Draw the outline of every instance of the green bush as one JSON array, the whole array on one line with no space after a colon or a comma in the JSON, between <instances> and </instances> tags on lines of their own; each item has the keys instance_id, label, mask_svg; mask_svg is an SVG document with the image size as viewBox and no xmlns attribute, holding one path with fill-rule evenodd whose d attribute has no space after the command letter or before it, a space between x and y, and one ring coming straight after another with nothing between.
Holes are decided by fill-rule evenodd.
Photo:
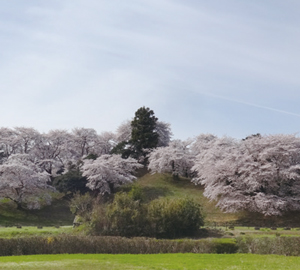
<instances>
[{"instance_id":1,"label":"green bush","mask_svg":"<svg viewBox=\"0 0 300 270\"><path fill-rule=\"evenodd\" d=\"M203 218L201 211L200 205L193 200L188 198L172 199L165 198L161 198L153 201L149 204L148 209L148 219L151 229L151 233L155 236L161 238L174 238L186 236L191 236L195 234L204 223Z\"/></svg>"},{"instance_id":2,"label":"green bush","mask_svg":"<svg viewBox=\"0 0 300 270\"><path fill-rule=\"evenodd\" d=\"M111 226L106 214L107 210L107 208L106 204L95 204L91 213L90 214L90 220L86 223L84 224L84 228L80 228L81 230L86 231L87 231L87 234L94 235L109 235Z\"/></svg>"},{"instance_id":3,"label":"green bush","mask_svg":"<svg viewBox=\"0 0 300 270\"><path fill-rule=\"evenodd\" d=\"M211 250L211 253L224 254L229 254L236 253L238 249L238 247L235 241L222 241L222 239L214 239L213 242L213 246ZM232 240L230 239L225 239L228 240Z\"/></svg>"},{"instance_id":4,"label":"green bush","mask_svg":"<svg viewBox=\"0 0 300 270\"><path fill-rule=\"evenodd\" d=\"M147 230L147 224L146 209L145 205L141 204L139 200L133 200L139 194L133 193L129 194L121 193L116 194L113 202L107 206L106 215L108 221L109 219L111 233L114 235L127 236L138 236L145 235Z\"/></svg>"},{"instance_id":5,"label":"green bush","mask_svg":"<svg viewBox=\"0 0 300 270\"><path fill-rule=\"evenodd\" d=\"M89 220L90 213L92 210L94 202L94 199L89 193L85 193L84 195L82 195L78 192L77 192L70 201L69 205L72 213L81 217L83 221L84 220Z\"/></svg>"}]
</instances>

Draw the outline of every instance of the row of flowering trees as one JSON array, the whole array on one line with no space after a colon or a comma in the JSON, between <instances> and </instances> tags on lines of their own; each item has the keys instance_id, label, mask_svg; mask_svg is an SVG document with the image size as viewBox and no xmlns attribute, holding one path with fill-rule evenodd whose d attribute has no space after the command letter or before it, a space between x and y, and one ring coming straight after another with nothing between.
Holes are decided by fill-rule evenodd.
<instances>
[{"instance_id":1,"label":"row of flowering trees","mask_svg":"<svg viewBox=\"0 0 300 270\"><path fill-rule=\"evenodd\" d=\"M250 211L263 213L265 215L279 215L287 211L300 211L300 138L293 135L275 135L263 136L256 134L239 141L229 137L218 138L212 135L200 135L195 140L186 142L176 141L171 142L169 146L164 148L158 148L152 151L149 157L149 169L153 172L169 172L176 176L178 175L190 177L195 184L202 184L205 188L204 195L210 199L217 201L217 206L228 212L233 212L246 209Z\"/></svg>"},{"instance_id":2,"label":"row of flowering trees","mask_svg":"<svg viewBox=\"0 0 300 270\"><path fill-rule=\"evenodd\" d=\"M170 124L158 121L153 112L148 108L142 107L137 111L134 120L123 123L118 129L116 133L106 132L99 134L92 128L76 128L69 132L65 130L52 130L47 133L39 133L36 129L23 127L9 128L0 128L0 198L7 198L15 202L19 208L27 208L34 209L39 208L44 204L51 204L50 192L55 192L55 186L63 190L75 189L73 183L65 183L71 181L79 182L78 187L83 183L88 188L101 194L110 193L119 185L131 182L136 178L132 175L136 169L143 167L138 161L142 156L144 160L147 152L144 148L168 145L171 135ZM123 145L122 151L130 151L130 155L123 159L116 149L119 144ZM151 129L146 127L151 120ZM156 140L151 142L150 137Z\"/></svg>"},{"instance_id":3,"label":"row of flowering trees","mask_svg":"<svg viewBox=\"0 0 300 270\"><path fill-rule=\"evenodd\" d=\"M69 132L62 130L54 130L42 134L33 128L17 127L12 129L6 128L0 128L0 163L0 198L8 198L15 202L19 208L25 208L34 209L39 208L44 204L51 204L51 192L56 192L52 184L53 180L59 175L67 172L67 168L81 160L89 154L94 154L98 156L109 153L113 145L114 134L106 132L98 135L94 129L76 128Z\"/></svg>"},{"instance_id":4,"label":"row of flowering trees","mask_svg":"<svg viewBox=\"0 0 300 270\"><path fill-rule=\"evenodd\" d=\"M51 192L55 192L56 184L66 178L74 184L78 179L87 188L101 194L110 194L116 187L126 183L131 183L135 178L134 173L137 169L147 166L152 173L171 173L175 177L181 176L190 178L193 183L203 185L205 189L204 195L212 200L216 200L219 207L225 211L234 212L244 209L269 215L279 215L287 211L295 211L300 210L300 138L294 135L276 135L262 136L258 134L250 136L242 140L238 140L228 137L219 138L210 134L203 134L195 138L184 141L178 140L170 140L172 134L169 124L158 121L153 112L148 108L142 107L136 113L132 121L125 122L118 128L116 133L106 132L99 134L93 129L81 128L76 128L69 132L65 130L53 130L46 133L40 133L32 128L17 127L13 129L5 128L0 128L0 198L8 198L16 203L19 208L38 208L42 205L51 203Z\"/></svg>"}]
</instances>

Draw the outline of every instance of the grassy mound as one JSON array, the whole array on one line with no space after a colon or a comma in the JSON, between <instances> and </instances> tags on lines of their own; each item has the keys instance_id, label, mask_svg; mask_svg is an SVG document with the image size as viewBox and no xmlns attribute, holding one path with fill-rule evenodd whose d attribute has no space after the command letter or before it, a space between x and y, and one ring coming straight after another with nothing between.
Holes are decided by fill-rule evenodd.
<instances>
[{"instance_id":1,"label":"grassy mound","mask_svg":"<svg viewBox=\"0 0 300 270\"><path fill-rule=\"evenodd\" d=\"M188 178L180 178L176 180L169 174L146 174L137 180L137 184L141 187L145 195L146 199L150 201L159 197L183 197L187 196L194 199L202 205L206 223L213 226L215 222L220 223L233 222L238 220L242 217L239 213L235 214L225 213L216 207L216 203L210 201L205 197L203 195L203 187L198 185L194 185Z\"/></svg>"}]
</instances>

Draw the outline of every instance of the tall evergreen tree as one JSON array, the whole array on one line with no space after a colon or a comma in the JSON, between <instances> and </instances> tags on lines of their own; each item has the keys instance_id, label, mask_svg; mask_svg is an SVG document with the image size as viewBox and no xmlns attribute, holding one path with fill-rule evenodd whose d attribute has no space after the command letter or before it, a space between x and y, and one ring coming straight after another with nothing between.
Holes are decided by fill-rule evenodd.
<instances>
[{"instance_id":1,"label":"tall evergreen tree","mask_svg":"<svg viewBox=\"0 0 300 270\"><path fill-rule=\"evenodd\" d=\"M154 116L154 112L148 108L142 107L135 112L135 116L131 124L132 129L131 138L131 144L135 153L134 155L138 158L145 155L144 149L152 149L157 147L158 143L158 138L159 136L156 130L156 124L158 119Z\"/></svg>"}]
</instances>

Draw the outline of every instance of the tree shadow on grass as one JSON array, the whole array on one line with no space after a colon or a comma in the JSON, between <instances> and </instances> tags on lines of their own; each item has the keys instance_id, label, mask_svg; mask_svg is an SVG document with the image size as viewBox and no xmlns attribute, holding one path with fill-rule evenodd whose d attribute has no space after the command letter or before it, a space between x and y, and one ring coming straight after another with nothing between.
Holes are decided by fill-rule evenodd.
<instances>
[{"instance_id":1,"label":"tree shadow on grass","mask_svg":"<svg viewBox=\"0 0 300 270\"><path fill-rule=\"evenodd\" d=\"M51 205L44 207L40 209L31 210L25 209L18 209L15 203L11 201L7 200L3 201L2 199L2 204L0 201L0 226L12 226L17 224L29 226L33 226L42 225L46 226L59 225L71 225L74 217L70 210L68 202L64 200L54 200Z\"/></svg>"},{"instance_id":2,"label":"tree shadow on grass","mask_svg":"<svg viewBox=\"0 0 300 270\"><path fill-rule=\"evenodd\" d=\"M281 216L264 216L264 215L260 213L250 212L245 211L241 213L239 218L236 223L239 225L240 224L244 226L266 227L299 227L300 221L300 211L292 211L285 213Z\"/></svg>"},{"instance_id":3,"label":"tree shadow on grass","mask_svg":"<svg viewBox=\"0 0 300 270\"><path fill-rule=\"evenodd\" d=\"M144 187L143 190L143 192L148 201L150 201L156 199L160 197L164 197L170 195L174 194L173 193L169 188L165 187Z\"/></svg>"},{"instance_id":4,"label":"tree shadow on grass","mask_svg":"<svg viewBox=\"0 0 300 270\"><path fill-rule=\"evenodd\" d=\"M213 238L220 238L224 237L224 232L222 230L211 228L201 228L196 232L195 232L194 236L191 238L194 239Z\"/></svg>"}]
</instances>

